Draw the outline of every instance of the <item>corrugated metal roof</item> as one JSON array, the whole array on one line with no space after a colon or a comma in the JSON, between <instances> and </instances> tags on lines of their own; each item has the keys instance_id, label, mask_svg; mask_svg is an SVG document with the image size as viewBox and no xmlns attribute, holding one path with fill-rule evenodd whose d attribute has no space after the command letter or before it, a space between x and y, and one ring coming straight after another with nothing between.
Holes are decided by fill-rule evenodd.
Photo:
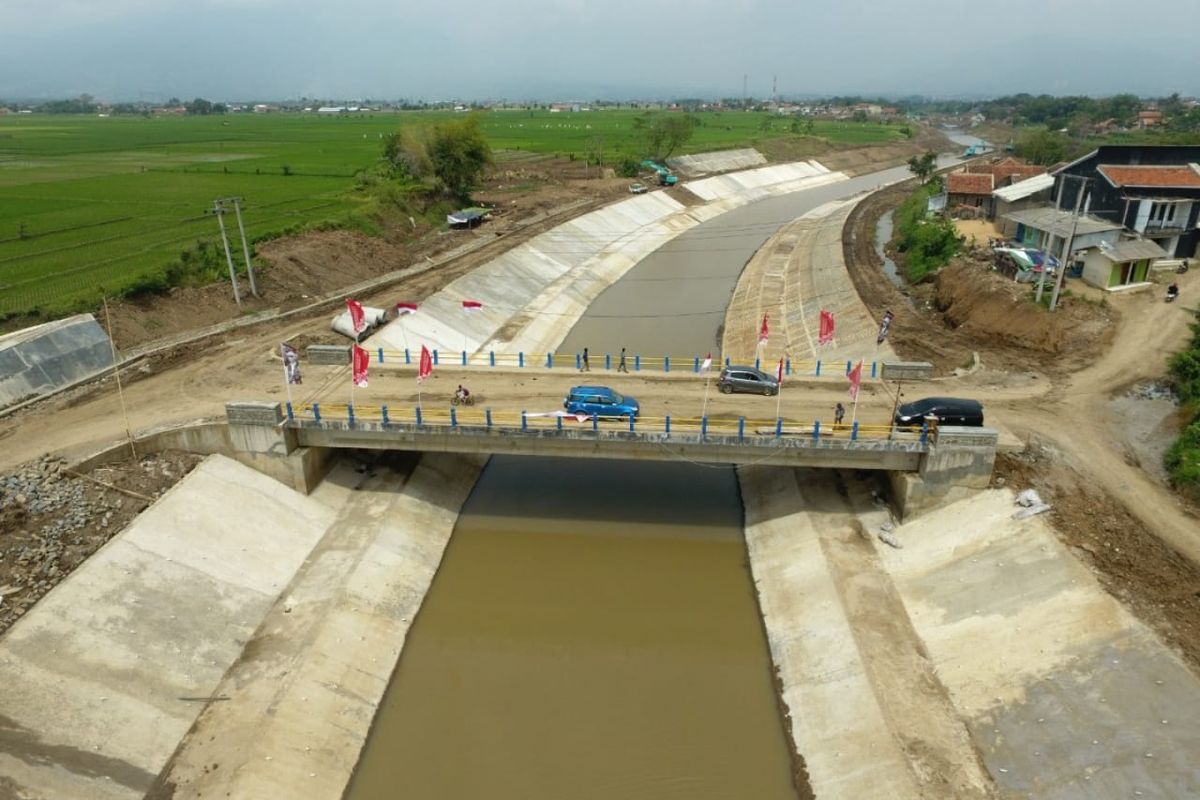
<instances>
[{"instance_id":1,"label":"corrugated metal roof","mask_svg":"<svg viewBox=\"0 0 1200 800\"><path fill-rule=\"evenodd\" d=\"M1139 260L1164 258L1168 255L1158 244L1150 240L1138 239L1120 241L1114 246L1100 246L1099 251L1103 256L1114 262L1120 263Z\"/></svg>"},{"instance_id":2,"label":"corrugated metal roof","mask_svg":"<svg viewBox=\"0 0 1200 800\"><path fill-rule=\"evenodd\" d=\"M1053 186L1055 178L1049 174L1041 174L993 191L993 196L1007 202L1012 202L1029 197L1038 192L1043 191Z\"/></svg>"},{"instance_id":3,"label":"corrugated metal roof","mask_svg":"<svg viewBox=\"0 0 1200 800\"><path fill-rule=\"evenodd\" d=\"M1025 209L1008 213L1005 218L1041 231L1045 231L1064 238L1071 235L1073 213L1047 206L1039 208ZM1080 215L1075 232L1077 236L1114 230L1121 230L1123 226L1090 216Z\"/></svg>"}]
</instances>

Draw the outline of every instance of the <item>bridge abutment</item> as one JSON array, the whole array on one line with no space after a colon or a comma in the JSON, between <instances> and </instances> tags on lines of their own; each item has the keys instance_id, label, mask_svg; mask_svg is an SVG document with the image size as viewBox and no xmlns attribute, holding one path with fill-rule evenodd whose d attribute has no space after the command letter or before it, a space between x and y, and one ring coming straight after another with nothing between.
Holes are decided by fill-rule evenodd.
<instances>
[{"instance_id":1,"label":"bridge abutment","mask_svg":"<svg viewBox=\"0 0 1200 800\"><path fill-rule=\"evenodd\" d=\"M917 472L892 471L888 473L895 509L899 518L905 520L962 498L989 486L995 461L998 436L996 431L984 428L948 427L938 429L927 452L922 453Z\"/></svg>"},{"instance_id":2,"label":"bridge abutment","mask_svg":"<svg viewBox=\"0 0 1200 800\"><path fill-rule=\"evenodd\" d=\"M330 448L298 446L296 431L285 427L281 404L277 402L234 402L226 404L227 434L229 450L226 454L300 492L308 494L321 482L330 467L333 452Z\"/></svg>"}]
</instances>

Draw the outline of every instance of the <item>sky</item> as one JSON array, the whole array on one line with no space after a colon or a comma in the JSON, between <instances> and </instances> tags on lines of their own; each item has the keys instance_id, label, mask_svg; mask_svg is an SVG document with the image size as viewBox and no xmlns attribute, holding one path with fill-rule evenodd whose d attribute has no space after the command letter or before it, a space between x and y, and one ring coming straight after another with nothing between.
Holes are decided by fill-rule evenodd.
<instances>
[{"instance_id":1,"label":"sky","mask_svg":"<svg viewBox=\"0 0 1200 800\"><path fill-rule=\"evenodd\" d=\"M204 97L216 101L301 99L538 100L648 99L742 97L771 97L775 80L779 96L863 95L992 96L1018 92L1105 95L1126 92L1147 96L1200 93L1200 1L1158 0L1151 4L1098 0L1010 0L998 5L949 0L575 0L482 0L473 4L443 0L0 0L0 98L62 98L87 93L106 101Z\"/></svg>"}]
</instances>

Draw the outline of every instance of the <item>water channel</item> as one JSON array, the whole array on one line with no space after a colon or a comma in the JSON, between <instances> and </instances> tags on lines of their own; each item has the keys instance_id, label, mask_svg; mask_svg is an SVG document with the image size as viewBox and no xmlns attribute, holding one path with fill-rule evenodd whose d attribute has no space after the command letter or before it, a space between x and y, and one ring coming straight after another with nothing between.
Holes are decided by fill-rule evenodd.
<instances>
[{"instance_id":1,"label":"water channel","mask_svg":"<svg viewBox=\"0 0 1200 800\"><path fill-rule=\"evenodd\" d=\"M782 800L808 795L808 786L796 787L742 534L742 510L735 472L727 466L493 457L465 507L436 578L412 629L347 797L351 800L403 797L544 800L571 798ZM715 350L724 312L744 264L780 226L822 204L908 176L902 168L762 201L727 213L665 244L599 297L559 349L678 354Z\"/></svg>"}]
</instances>

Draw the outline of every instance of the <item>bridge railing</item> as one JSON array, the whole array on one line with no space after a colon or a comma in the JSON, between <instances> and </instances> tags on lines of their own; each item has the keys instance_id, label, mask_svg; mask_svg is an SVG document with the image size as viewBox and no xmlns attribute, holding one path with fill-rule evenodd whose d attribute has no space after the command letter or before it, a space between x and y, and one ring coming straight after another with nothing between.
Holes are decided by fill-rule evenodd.
<instances>
[{"instance_id":1,"label":"bridge railing","mask_svg":"<svg viewBox=\"0 0 1200 800\"><path fill-rule=\"evenodd\" d=\"M584 367L582 353L509 353L457 351L442 351L430 350L434 366L471 367L570 369L580 370ZM653 371L671 373L702 373L705 356L649 356L626 354L626 369L631 372ZM843 377L854 367L855 361L837 359L829 360L796 360L784 358L784 376ZM393 350L379 347L371 351L373 360L381 366L417 367L421 350ZM591 371L616 371L620 365L620 353L589 353L588 366ZM754 359L753 365L774 375L778 365L778 359ZM714 372L732 363L745 364L747 360L725 357L713 359ZM877 378L879 373L879 362L864 362L863 378Z\"/></svg>"},{"instance_id":2,"label":"bridge railing","mask_svg":"<svg viewBox=\"0 0 1200 800\"><path fill-rule=\"evenodd\" d=\"M815 419L810 422L776 419L750 419L745 417L671 416L659 417L609 418L560 412L494 411L490 408L400 406L314 402L301 404L286 403L286 424L298 427L310 425L335 425L339 427L402 428L455 429L538 434L548 431L626 432L660 439L674 437L704 440L710 436L749 442L771 439L809 439L814 442L878 443L909 444L904 449L926 449L930 433L928 427L908 428L884 424L836 423Z\"/></svg>"}]
</instances>

